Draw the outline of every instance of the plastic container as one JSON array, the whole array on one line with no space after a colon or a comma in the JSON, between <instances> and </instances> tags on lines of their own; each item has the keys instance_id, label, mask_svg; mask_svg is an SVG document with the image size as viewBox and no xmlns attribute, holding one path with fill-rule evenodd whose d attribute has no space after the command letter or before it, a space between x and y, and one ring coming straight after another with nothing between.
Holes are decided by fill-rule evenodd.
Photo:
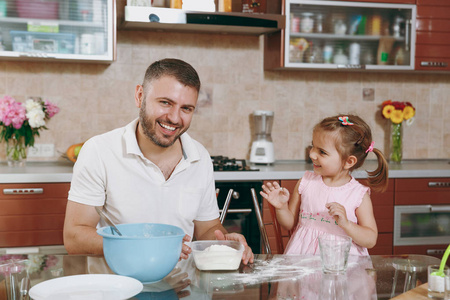
<instances>
[{"instance_id":1,"label":"plastic container","mask_svg":"<svg viewBox=\"0 0 450 300\"><path fill-rule=\"evenodd\" d=\"M58 1L33 0L16 0L16 7L19 18L26 18L47 19L58 19L59 11L59 5Z\"/></svg>"},{"instance_id":2,"label":"plastic container","mask_svg":"<svg viewBox=\"0 0 450 300\"><path fill-rule=\"evenodd\" d=\"M196 266L200 270L234 270L238 269L241 261L244 248L242 244L236 241L216 240L206 240L204 241L195 241L191 243L192 252Z\"/></svg>"},{"instance_id":3,"label":"plastic container","mask_svg":"<svg viewBox=\"0 0 450 300\"><path fill-rule=\"evenodd\" d=\"M50 53L73 54L75 49L75 35L68 33L47 33L39 32L17 31L10 31L11 38L12 42L13 51L20 52L39 52Z\"/></svg>"},{"instance_id":4,"label":"plastic container","mask_svg":"<svg viewBox=\"0 0 450 300\"><path fill-rule=\"evenodd\" d=\"M105 258L108 265L116 274L132 277L144 283L148 283L160 281L171 272L177 263L180 257L182 246L182 241L185 234L181 228L172 225L152 223L134 223L130 224L122 224L116 225L122 235L112 234L109 226L98 229L97 233L103 237L103 249Z\"/></svg>"}]
</instances>

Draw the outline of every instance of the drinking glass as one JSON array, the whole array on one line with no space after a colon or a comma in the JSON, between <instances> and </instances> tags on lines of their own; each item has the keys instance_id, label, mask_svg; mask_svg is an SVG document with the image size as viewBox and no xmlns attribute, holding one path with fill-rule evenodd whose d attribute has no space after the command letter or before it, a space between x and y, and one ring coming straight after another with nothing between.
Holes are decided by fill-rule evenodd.
<instances>
[{"instance_id":1,"label":"drinking glass","mask_svg":"<svg viewBox=\"0 0 450 300\"><path fill-rule=\"evenodd\" d=\"M445 288L445 276L435 275L433 275L434 272L438 272L440 266L438 265L429 265L428 268L428 297L432 299L444 299ZM449 270L447 266L444 269L444 274L448 274Z\"/></svg>"},{"instance_id":2,"label":"drinking glass","mask_svg":"<svg viewBox=\"0 0 450 300\"><path fill-rule=\"evenodd\" d=\"M324 234L319 237L320 257L321 255L323 273L328 274L342 274L346 272L347 265L350 248L352 243L352 239L348 236L344 236L331 234Z\"/></svg>"}]
</instances>

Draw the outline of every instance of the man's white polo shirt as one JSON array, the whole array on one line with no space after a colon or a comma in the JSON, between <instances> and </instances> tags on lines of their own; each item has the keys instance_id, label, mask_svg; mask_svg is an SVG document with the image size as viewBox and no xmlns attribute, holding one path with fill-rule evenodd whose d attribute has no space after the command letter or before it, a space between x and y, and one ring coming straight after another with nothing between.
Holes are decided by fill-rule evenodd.
<instances>
[{"instance_id":1,"label":"man's white polo shirt","mask_svg":"<svg viewBox=\"0 0 450 300\"><path fill-rule=\"evenodd\" d=\"M144 157L137 143L135 132L138 118L126 126L91 138L82 147L73 171L73 176L69 193L69 200L93 206L103 206L112 217L113 221L119 224L124 223L136 223L143 222L172 224L180 227L192 237L194 228L193 220L207 221L219 218L219 213L214 186L213 166L208 151L185 132L181 137L183 152L183 157L167 181L158 167L149 160ZM107 226L101 222L99 226Z\"/></svg>"}]
</instances>

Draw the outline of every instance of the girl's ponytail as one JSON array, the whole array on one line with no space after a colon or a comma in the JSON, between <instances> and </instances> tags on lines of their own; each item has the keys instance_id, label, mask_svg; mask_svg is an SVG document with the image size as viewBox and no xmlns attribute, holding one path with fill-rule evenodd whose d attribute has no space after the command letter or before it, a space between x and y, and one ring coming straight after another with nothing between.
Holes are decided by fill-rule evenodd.
<instances>
[{"instance_id":1,"label":"girl's ponytail","mask_svg":"<svg viewBox=\"0 0 450 300\"><path fill-rule=\"evenodd\" d=\"M378 192L383 192L387 190L388 184L388 164L382 152L378 148L373 148L373 153L377 156L378 166L376 170L372 171L367 171L368 175L368 181L369 187Z\"/></svg>"}]
</instances>

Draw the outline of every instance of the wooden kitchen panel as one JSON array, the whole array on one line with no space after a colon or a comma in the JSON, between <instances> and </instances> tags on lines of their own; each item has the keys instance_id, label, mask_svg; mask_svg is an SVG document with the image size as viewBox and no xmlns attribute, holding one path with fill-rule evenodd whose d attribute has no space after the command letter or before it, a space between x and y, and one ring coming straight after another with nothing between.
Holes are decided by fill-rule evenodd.
<instances>
[{"instance_id":1,"label":"wooden kitchen panel","mask_svg":"<svg viewBox=\"0 0 450 300\"><path fill-rule=\"evenodd\" d=\"M450 45L450 32L442 32L444 33L438 32L418 32L416 36L416 42L419 44L423 44L446 45ZM450 21L449 19L448 25L450 28Z\"/></svg>"},{"instance_id":2,"label":"wooden kitchen panel","mask_svg":"<svg viewBox=\"0 0 450 300\"><path fill-rule=\"evenodd\" d=\"M416 28L417 34L421 34L430 32L433 33L449 33L450 19L446 18L448 19L418 19L416 22Z\"/></svg>"},{"instance_id":3,"label":"wooden kitchen panel","mask_svg":"<svg viewBox=\"0 0 450 300\"><path fill-rule=\"evenodd\" d=\"M373 2L380 3L390 3L407 4L415 4L416 2L416 0L342 0L345 2L368 2L375 3Z\"/></svg>"},{"instance_id":4,"label":"wooden kitchen panel","mask_svg":"<svg viewBox=\"0 0 450 300\"><path fill-rule=\"evenodd\" d=\"M395 186L395 205L416 205L439 204L450 204L450 178L404 178L400 179L396 179Z\"/></svg>"},{"instance_id":5,"label":"wooden kitchen panel","mask_svg":"<svg viewBox=\"0 0 450 300\"><path fill-rule=\"evenodd\" d=\"M450 53L450 45L443 45L434 44L430 45L417 45L416 48L416 57L421 58L424 62L423 57L426 57L439 58L439 60L435 60L440 62L443 61L442 59L448 58Z\"/></svg>"},{"instance_id":6,"label":"wooden kitchen panel","mask_svg":"<svg viewBox=\"0 0 450 300\"><path fill-rule=\"evenodd\" d=\"M32 231L4 232L0 232L0 247L22 247L33 246L56 245L63 245L63 234L62 230L49 230L47 231Z\"/></svg>"},{"instance_id":7,"label":"wooden kitchen panel","mask_svg":"<svg viewBox=\"0 0 450 300\"><path fill-rule=\"evenodd\" d=\"M372 255L392 255L393 253L393 234L391 233L380 233L378 236L377 242L375 246L371 249L368 249L369 254Z\"/></svg>"},{"instance_id":8,"label":"wooden kitchen panel","mask_svg":"<svg viewBox=\"0 0 450 300\"><path fill-rule=\"evenodd\" d=\"M64 224L64 213L59 215L34 215L25 217L16 215L17 216L0 216L0 232L15 231L43 230L50 230L54 229L59 230L63 228Z\"/></svg>"},{"instance_id":9,"label":"wooden kitchen panel","mask_svg":"<svg viewBox=\"0 0 450 300\"><path fill-rule=\"evenodd\" d=\"M56 214L60 213L64 214L67 203L67 199L39 199L17 200L19 199L11 200L0 200L0 216L16 215L20 215L25 216L25 215L48 214Z\"/></svg>"},{"instance_id":10,"label":"wooden kitchen panel","mask_svg":"<svg viewBox=\"0 0 450 300\"><path fill-rule=\"evenodd\" d=\"M415 0L417 5L432 5L445 6L449 6L450 4L448 1L449 0Z\"/></svg>"},{"instance_id":11,"label":"wooden kitchen panel","mask_svg":"<svg viewBox=\"0 0 450 300\"><path fill-rule=\"evenodd\" d=\"M449 19L450 13L450 1L446 0L447 5L438 5L430 5L427 3L422 5L418 5L417 8L417 19L427 18L440 19ZM447 29L448 31L448 28L441 28L442 30Z\"/></svg>"}]
</instances>

